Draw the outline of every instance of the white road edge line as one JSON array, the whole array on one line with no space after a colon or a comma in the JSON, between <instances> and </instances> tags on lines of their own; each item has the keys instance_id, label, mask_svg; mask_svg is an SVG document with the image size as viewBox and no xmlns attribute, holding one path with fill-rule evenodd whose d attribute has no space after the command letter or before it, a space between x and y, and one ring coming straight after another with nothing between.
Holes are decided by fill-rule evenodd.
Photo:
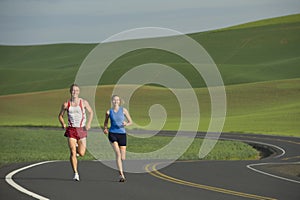
<instances>
[{"instance_id":1,"label":"white road edge line","mask_svg":"<svg viewBox=\"0 0 300 200\"><path fill-rule=\"evenodd\" d=\"M249 169L258 173L260 173L269 176L279 179L295 183L300 183L300 181L295 180L286 178L272 174L256 169L252 166L264 165L273 164L300 164L300 162L293 162L289 163L287 162L284 162L280 163L262 163L250 164L246 166ZM279 149L282 153L274 157L274 158L278 158L283 156L284 154L285 156L286 151L282 148L278 146L272 144L261 142L254 141L250 140L237 139L223 138L219 138L225 140L241 141L253 143L265 145L273 147Z\"/></svg>"},{"instance_id":2,"label":"white road edge line","mask_svg":"<svg viewBox=\"0 0 300 200\"><path fill-rule=\"evenodd\" d=\"M300 162L293 162L291 163L283 162L281 163L262 163L250 164L246 166L249 169L258 173L259 173L276 178L287 181L295 183L300 183L300 181L295 180L286 178L272 174L256 169L252 166L266 165L271 164L300 164ZM278 158L283 156L284 154L285 156L285 150L282 148L278 146L272 144L260 142L248 140L232 139L228 139L231 140L236 140L241 141L254 143L259 144L261 144L273 147L279 149L282 153L274 157L274 158Z\"/></svg>"},{"instance_id":3,"label":"white road edge line","mask_svg":"<svg viewBox=\"0 0 300 200\"><path fill-rule=\"evenodd\" d=\"M19 185L15 182L14 183L13 176L16 174L24 170L40 165L53 162L58 162L56 161L44 161L42 162L37 163L27 166L23 167L19 169L13 171L6 175L5 179L7 183L13 187L14 188L21 192L26 194L37 199L44 200L50 200L47 198L32 192Z\"/></svg>"},{"instance_id":4,"label":"white road edge line","mask_svg":"<svg viewBox=\"0 0 300 200\"><path fill-rule=\"evenodd\" d=\"M300 162L294 162L292 163L265 163L251 164L247 165L247 169L248 168L256 172L266 175L276 178L291 182L296 183L300 183L300 181L298 181L291 179L286 178L272 174L268 173L265 172L254 168L253 166L265 165L274 164L300 164Z\"/></svg>"},{"instance_id":5,"label":"white road edge line","mask_svg":"<svg viewBox=\"0 0 300 200\"><path fill-rule=\"evenodd\" d=\"M7 183L11 185L13 187L21 192L22 192L37 199L46 200L50 200L47 198L32 192L22 187L13 181L13 176L23 170L34 167L40 165L53 162L58 162L56 161L43 161L45 162L41 162L30 165L13 171L6 175L5 179ZM284 180L296 183L300 183L300 181L298 181L282 177L264 172L256 169L251 166L274 164L280 164L278 163L259 163L257 164L251 164L247 165L247 168L256 172L273 177ZM285 150L282 148L272 144L259 142L256 141L235 139L225 138L221 138L224 140L236 140L240 141L249 142L260 144L262 144L274 147L282 151L283 152L279 155L275 156L275 158L277 158L282 156L285 154ZM297 163L279 163L282 164L299 164L300 162L295 162Z\"/></svg>"}]
</instances>

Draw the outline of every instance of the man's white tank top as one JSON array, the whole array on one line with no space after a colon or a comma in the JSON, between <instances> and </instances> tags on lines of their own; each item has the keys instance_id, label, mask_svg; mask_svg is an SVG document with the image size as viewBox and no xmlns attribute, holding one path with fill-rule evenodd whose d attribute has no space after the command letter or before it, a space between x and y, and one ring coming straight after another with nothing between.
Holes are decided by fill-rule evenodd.
<instances>
[{"instance_id":1,"label":"man's white tank top","mask_svg":"<svg viewBox=\"0 0 300 200\"><path fill-rule=\"evenodd\" d=\"M71 127L84 127L86 123L86 115L85 110L83 106L83 100L81 99L79 99L79 105L74 107L75 106L71 106L71 102L69 100L68 103L68 110L67 108L68 116L68 126Z\"/></svg>"}]
</instances>

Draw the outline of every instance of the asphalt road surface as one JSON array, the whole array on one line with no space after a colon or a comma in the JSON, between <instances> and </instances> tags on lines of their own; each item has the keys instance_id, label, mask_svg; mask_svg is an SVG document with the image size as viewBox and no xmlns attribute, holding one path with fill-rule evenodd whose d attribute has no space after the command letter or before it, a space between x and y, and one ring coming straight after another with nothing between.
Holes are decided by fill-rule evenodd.
<instances>
[{"instance_id":1,"label":"asphalt road surface","mask_svg":"<svg viewBox=\"0 0 300 200\"><path fill-rule=\"evenodd\" d=\"M74 200L85 199L99 199L112 200L116 199L127 200L155 200L172 200L183 199L188 200L192 199L215 200L265 199L300 200L300 177L279 172L268 166L296 165L299 173L300 161L300 138L247 134L229 134L223 133L220 139L231 140L239 140L249 143L257 148L268 149L268 151L264 151L267 157L260 160L242 161L177 161L166 167L161 169L159 167L165 163L158 161L153 161L145 163L144 168L149 173L126 173L127 182L123 183L119 183L116 171L98 161L79 161L80 181L78 182L72 180L72 174L70 163L66 161L53 161L37 163L30 163L14 164L0 168L0 199L70 199ZM173 133L165 132L159 134L166 135ZM204 137L200 132L197 137ZM135 164L133 160L131 164Z\"/></svg>"}]
</instances>

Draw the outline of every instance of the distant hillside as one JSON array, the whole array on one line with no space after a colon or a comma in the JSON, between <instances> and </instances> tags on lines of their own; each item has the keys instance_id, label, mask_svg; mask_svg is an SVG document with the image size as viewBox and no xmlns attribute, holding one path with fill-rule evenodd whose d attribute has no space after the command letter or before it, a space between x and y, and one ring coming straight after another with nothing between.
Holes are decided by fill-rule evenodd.
<instances>
[{"instance_id":1,"label":"distant hillside","mask_svg":"<svg viewBox=\"0 0 300 200\"><path fill-rule=\"evenodd\" d=\"M224 80L225 84L233 84L251 82L256 82L274 80L294 78L300 77L300 14L290 16L264 20L243 25L238 26L232 29L230 28L223 30L201 33L193 34L190 36L203 45L216 62Z\"/></svg>"},{"instance_id":2,"label":"distant hillside","mask_svg":"<svg viewBox=\"0 0 300 200\"><path fill-rule=\"evenodd\" d=\"M0 46L0 94L7 94L29 92L65 88L72 83L79 67L81 63L88 54L96 45L94 44L55 44L53 45L27 46Z\"/></svg>"},{"instance_id":3,"label":"distant hillside","mask_svg":"<svg viewBox=\"0 0 300 200\"><path fill-rule=\"evenodd\" d=\"M292 15L290 16L270 19L220 30L200 33L190 34L190 36L201 44L213 58L219 69L226 85L296 78L300 78L300 15ZM28 46L0 46L0 95L66 88L73 82L77 71L81 63L88 54L97 44L56 44L52 45ZM101 84L114 84L122 74L132 67L145 63L154 62L167 64L175 68L183 74L190 80L193 87L203 87L204 84L200 77L190 65L183 60L172 54L156 50L147 49L132 52L123 56L112 64L105 73L107 78L101 79Z\"/></svg>"},{"instance_id":4,"label":"distant hillside","mask_svg":"<svg viewBox=\"0 0 300 200\"><path fill-rule=\"evenodd\" d=\"M265 19L252 22L242 24L226 28L219 30L228 30L245 28L249 28L263 26L276 25L281 24L296 23L300 22L300 15L298 14L295 14L291 15L274 18Z\"/></svg>"}]
</instances>

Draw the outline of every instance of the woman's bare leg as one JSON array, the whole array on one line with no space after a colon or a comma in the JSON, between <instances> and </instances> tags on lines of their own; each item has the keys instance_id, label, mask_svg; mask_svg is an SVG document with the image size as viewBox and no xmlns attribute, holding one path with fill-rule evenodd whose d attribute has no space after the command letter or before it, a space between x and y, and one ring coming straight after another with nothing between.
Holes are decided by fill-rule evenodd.
<instances>
[{"instance_id":1,"label":"woman's bare leg","mask_svg":"<svg viewBox=\"0 0 300 200\"><path fill-rule=\"evenodd\" d=\"M116 156L116 163L119 170L120 176L122 176L124 178L123 165L122 161L125 160L126 152L126 146L119 146L117 142L113 142L115 143L112 143L112 146L115 152Z\"/></svg>"}]
</instances>

